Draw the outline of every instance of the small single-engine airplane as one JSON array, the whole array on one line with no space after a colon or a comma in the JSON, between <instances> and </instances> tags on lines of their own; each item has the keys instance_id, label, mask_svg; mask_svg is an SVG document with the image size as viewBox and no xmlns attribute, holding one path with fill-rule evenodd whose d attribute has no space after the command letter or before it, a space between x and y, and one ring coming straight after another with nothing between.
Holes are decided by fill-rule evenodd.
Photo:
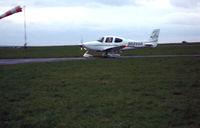
<instances>
[{"instance_id":1,"label":"small single-engine airplane","mask_svg":"<svg viewBox=\"0 0 200 128\"><path fill-rule=\"evenodd\" d=\"M149 39L150 40L144 41L136 41L119 37L113 36L105 36L96 41L87 42L83 42L81 45L81 50L84 49L86 50L86 53L82 56L85 57L94 57L90 54L88 54L89 51L100 52L105 52L101 55L104 57L117 57L121 56L119 54L115 54L115 52L119 52L121 51L134 49L141 48L153 48L157 46L158 39L159 35L160 29L154 29ZM112 54L109 54L109 52L112 52Z\"/></svg>"}]
</instances>

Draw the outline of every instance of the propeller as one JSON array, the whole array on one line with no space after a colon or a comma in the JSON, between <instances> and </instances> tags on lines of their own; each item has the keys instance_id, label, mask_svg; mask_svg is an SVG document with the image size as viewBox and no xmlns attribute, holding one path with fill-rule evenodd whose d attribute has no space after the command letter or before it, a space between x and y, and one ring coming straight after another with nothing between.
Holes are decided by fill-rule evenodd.
<instances>
[{"instance_id":1,"label":"propeller","mask_svg":"<svg viewBox=\"0 0 200 128\"><path fill-rule=\"evenodd\" d=\"M80 40L81 44L81 47L80 45L82 51L84 49L83 44L83 37L81 35L81 42Z\"/></svg>"},{"instance_id":2,"label":"propeller","mask_svg":"<svg viewBox=\"0 0 200 128\"><path fill-rule=\"evenodd\" d=\"M81 50L83 50L83 37L81 37Z\"/></svg>"}]
</instances>

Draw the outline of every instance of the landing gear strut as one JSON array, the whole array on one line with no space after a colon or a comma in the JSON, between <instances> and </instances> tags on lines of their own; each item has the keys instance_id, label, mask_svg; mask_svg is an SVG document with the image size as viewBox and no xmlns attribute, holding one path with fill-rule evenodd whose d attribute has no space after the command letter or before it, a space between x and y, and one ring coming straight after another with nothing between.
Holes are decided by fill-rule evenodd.
<instances>
[{"instance_id":1,"label":"landing gear strut","mask_svg":"<svg viewBox=\"0 0 200 128\"><path fill-rule=\"evenodd\" d=\"M102 55L103 57L107 57L108 56L108 52L106 50Z\"/></svg>"},{"instance_id":2,"label":"landing gear strut","mask_svg":"<svg viewBox=\"0 0 200 128\"><path fill-rule=\"evenodd\" d=\"M92 55L87 53L90 51L86 51L83 56L84 57L89 58L94 56Z\"/></svg>"},{"instance_id":3,"label":"landing gear strut","mask_svg":"<svg viewBox=\"0 0 200 128\"><path fill-rule=\"evenodd\" d=\"M101 55L104 57L108 57L115 58L120 57L120 54L115 54L114 50L113 52L112 50L112 54L110 54L106 51Z\"/></svg>"}]
</instances>

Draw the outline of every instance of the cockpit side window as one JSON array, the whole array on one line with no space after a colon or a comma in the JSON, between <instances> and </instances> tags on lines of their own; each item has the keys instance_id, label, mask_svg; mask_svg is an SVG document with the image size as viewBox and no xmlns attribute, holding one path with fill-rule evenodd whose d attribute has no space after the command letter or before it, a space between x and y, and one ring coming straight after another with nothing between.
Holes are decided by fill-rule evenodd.
<instances>
[{"instance_id":1,"label":"cockpit side window","mask_svg":"<svg viewBox=\"0 0 200 128\"><path fill-rule=\"evenodd\" d=\"M112 43L113 39L113 37L107 37L105 42L108 43Z\"/></svg>"},{"instance_id":2,"label":"cockpit side window","mask_svg":"<svg viewBox=\"0 0 200 128\"><path fill-rule=\"evenodd\" d=\"M103 42L104 41L104 37L103 37L98 40L96 41Z\"/></svg>"},{"instance_id":3,"label":"cockpit side window","mask_svg":"<svg viewBox=\"0 0 200 128\"><path fill-rule=\"evenodd\" d=\"M123 40L119 38L115 38L115 43L119 43L123 41Z\"/></svg>"}]
</instances>

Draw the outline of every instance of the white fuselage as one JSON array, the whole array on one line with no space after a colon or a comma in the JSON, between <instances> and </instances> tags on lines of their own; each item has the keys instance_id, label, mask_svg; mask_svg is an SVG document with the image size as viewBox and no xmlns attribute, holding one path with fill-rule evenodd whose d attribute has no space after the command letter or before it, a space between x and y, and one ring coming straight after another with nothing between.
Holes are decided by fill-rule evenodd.
<instances>
[{"instance_id":1,"label":"white fuselage","mask_svg":"<svg viewBox=\"0 0 200 128\"><path fill-rule=\"evenodd\" d=\"M138 48L147 47L146 45L145 47L145 42L140 42L132 40L122 38L118 37L110 36L105 36L103 41L102 42L98 41L84 42L83 45L86 49L90 51L101 52L108 50L111 51L118 51L129 50ZM106 42L106 38L113 38L112 42ZM115 42L116 38L123 40L120 42ZM151 47L156 47L152 45Z\"/></svg>"},{"instance_id":2,"label":"white fuselage","mask_svg":"<svg viewBox=\"0 0 200 128\"><path fill-rule=\"evenodd\" d=\"M96 41L86 42L82 43L82 47L84 47L87 51L104 52L106 56L108 53L109 52L114 52L128 50L140 48L147 48L145 47L153 48L157 46L158 38L160 30L161 29L154 29L148 41L136 41L119 37L113 36L105 36Z\"/></svg>"}]
</instances>

